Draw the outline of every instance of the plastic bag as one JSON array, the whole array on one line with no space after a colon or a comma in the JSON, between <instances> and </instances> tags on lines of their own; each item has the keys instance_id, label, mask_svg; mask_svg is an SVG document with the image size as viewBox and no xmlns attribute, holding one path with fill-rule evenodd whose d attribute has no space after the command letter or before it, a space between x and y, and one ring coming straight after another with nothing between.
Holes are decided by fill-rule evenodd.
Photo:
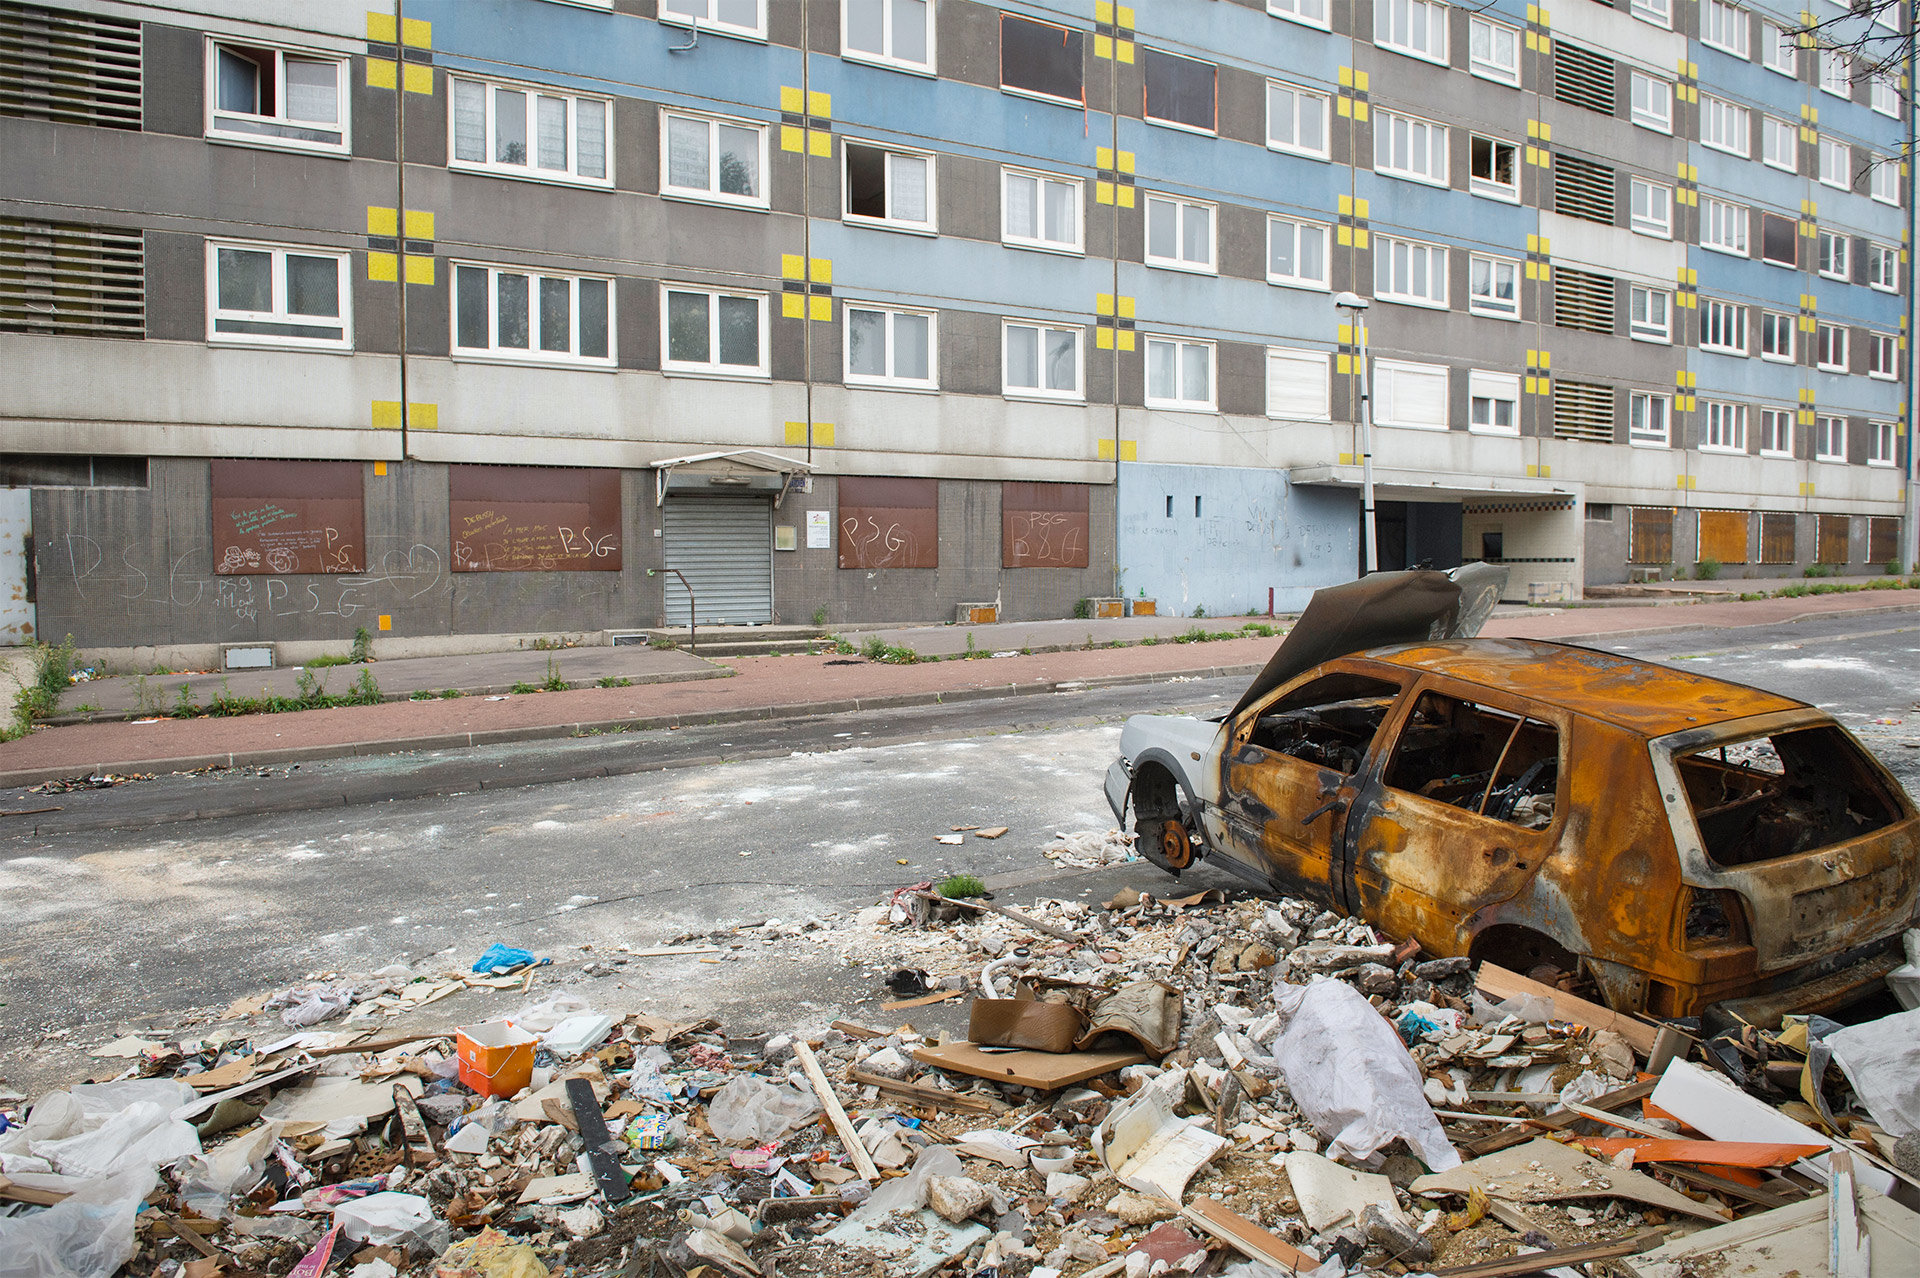
<instances>
[{"instance_id":1,"label":"plastic bag","mask_svg":"<svg viewBox=\"0 0 1920 1278\"><path fill-rule=\"evenodd\" d=\"M1891 972L1884 978L1888 987L1902 1007L1908 1010L1920 1009L1920 928L1914 928L1906 931L1902 938L1907 962Z\"/></svg>"},{"instance_id":2,"label":"plastic bag","mask_svg":"<svg viewBox=\"0 0 1920 1278\"><path fill-rule=\"evenodd\" d=\"M926 1204L928 1193L927 1181L933 1176L965 1176L965 1168L959 1156L950 1148L943 1146L928 1146L920 1151L908 1175L884 1181L864 1204L848 1218L871 1225L897 1212L915 1212Z\"/></svg>"},{"instance_id":3,"label":"plastic bag","mask_svg":"<svg viewBox=\"0 0 1920 1278\"><path fill-rule=\"evenodd\" d=\"M386 1191L339 1204L333 1211L333 1221L350 1240L376 1246L399 1245L418 1247L438 1253L445 1250L451 1238L450 1226L438 1220L428 1200L416 1195Z\"/></svg>"},{"instance_id":4,"label":"plastic bag","mask_svg":"<svg viewBox=\"0 0 1920 1278\"><path fill-rule=\"evenodd\" d=\"M290 989L270 1000L268 1006L285 1005L280 1017L286 1026L296 1028L313 1025L344 1013L352 1006L352 986L314 985Z\"/></svg>"},{"instance_id":5,"label":"plastic bag","mask_svg":"<svg viewBox=\"0 0 1920 1278\"><path fill-rule=\"evenodd\" d=\"M132 1259L135 1251L134 1217L157 1180L151 1167L124 1171L86 1184L66 1200L46 1210L0 1220L0 1278L108 1278Z\"/></svg>"},{"instance_id":6,"label":"plastic bag","mask_svg":"<svg viewBox=\"0 0 1920 1278\"><path fill-rule=\"evenodd\" d=\"M710 1103L707 1121L715 1137L730 1145L757 1145L780 1138L788 1131L804 1124L819 1108L816 1098L789 1086L775 1086L754 1075L740 1075L723 1086Z\"/></svg>"},{"instance_id":7,"label":"plastic bag","mask_svg":"<svg viewBox=\"0 0 1920 1278\"><path fill-rule=\"evenodd\" d=\"M98 1178L129 1170L165 1167L202 1151L198 1135L193 1126L171 1117L172 1110L196 1097L192 1088L175 1080L157 1079L74 1086L68 1094L79 1110L79 1133L56 1139L31 1141L31 1153L48 1160L59 1174Z\"/></svg>"},{"instance_id":8,"label":"plastic bag","mask_svg":"<svg viewBox=\"0 0 1920 1278\"><path fill-rule=\"evenodd\" d=\"M1438 1124L1423 1094L1423 1078L1396 1031L1351 985L1324 978L1301 986L1276 981L1275 1003L1283 1023L1272 1049L1297 1106L1332 1143L1326 1154L1366 1159L1396 1137L1401 1138L1435 1171L1451 1170L1461 1161Z\"/></svg>"},{"instance_id":9,"label":"plastic bag","mask_svg":"<svg viewBox=\"0 0 1920 1278\"><path fill-rule=\"evenodd\" d=\"M1920 1010L1909 1010L1836 1030L1826 1035L1825 1040L1874 1121L1896 1137L1920 1135Z\"/></svg>"},{"instance_id":10,"label":"plastic bag","mask_svg":"<svg viewBox=\"0 0 1920 1278\"><path fill-rule=\"evenodd\" d=\"M189 1159L180 1178L179 1195L183 1203L200 1215L216 1219L224 1215L229 1199L252 1188L261 1178L277 1137L279 1124L270 1122L241 1137L232 1140L212 1151L196 1155Z\"/></svg>"},{"instance_id":11,"label":"plastic bag","mask_svg":"<svg viewBox=\"0 0 1920 1278\"><path fill-rule=\"evenodd\" d=\"M536 957L529 951L506 946L500 943L493 943L482 955L472 968L475 973L496 974L534 963Z\"/></svg>"},{"instance_id":12,"label":"plastic bag","mask_svg":"<svg viewBox=\"0 0 1920 1278\"><path fill-rule=\"evenodd\" d=\"M528 1033L543 1034L571 1016L591 1012L591 1007L586 1000L566 989L556 989L540 999L524 1004L519 1012L508 1018L511 1023Z\"/></svg>"}]
</instances>

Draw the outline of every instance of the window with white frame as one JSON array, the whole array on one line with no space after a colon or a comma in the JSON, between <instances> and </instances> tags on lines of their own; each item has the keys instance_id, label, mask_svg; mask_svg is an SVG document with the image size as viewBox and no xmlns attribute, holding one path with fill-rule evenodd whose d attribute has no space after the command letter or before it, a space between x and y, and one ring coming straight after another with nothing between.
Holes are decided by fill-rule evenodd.
<instances>
[{"instance_id":1,"label":"window with white frame","mask_svg":"<svg viewBox=\"0 0 1920 1278\"><path fill-rule=\"evenodd\" d=\"M1835 49L1824 49L1819 51L1819 85L1823 91L1850 100L1852 95L1851 60L1846 53Z\"/></svg>"},{"instance_id":2,"label":"window with white frame","mask_svg":"<svg viewBox=\"0 0 1920 1278\"><path fill-rule=\"evenodd\" d=\"M1520 198L1518 147L1516 143L1475 134L1470 137L1470 190L1475 194L1516 203Z\"/></svg>"},{"instance_id":3,"label":"window with white frame","mask_svg":"<svg viewBox=\"0 0 1920 1278\"><path fill-rule=\"evenodd\" d=\"M934 5L932 0L842 0L842 51L847 58L918 71L932 71L934 63Z\"/></svg>"},{"instance_id":4,"label":"window with white frame","mask_svg":"<svg viewBox=\"0 0 1920 1278\"><path fill-rule=\"evenodd\" d=\"M1668 395L1646 392L1629 392L1629 444L1646 447L1668 447L1670 443L1669 399Z\"/></svg>"},{"instance_id":5,"label":"window with white frame","mask_svg":"<svg viewBox=\"0 0 1920 1278\"><path fill-rule=\"evenodd\" d=\"M1449 131L1446 125L1433 121L1386 111L1375 111L1375 169L1382 173L1440 186L1449 186Z\"/></svg>"},{"instance_id":6,"label":"window with white frame","mask_svg":"<svg viewBox=\"0 0 1920 1278\"><path fill-rule=\"evenodd\" d=\"M1449 425L1449 395L1447 366L1375 358L1373 372L1374 417L1379 423L1390 426L1443 430Z\"/></svg>"},{"instance_id":7,"label":"window with white frame","mask_svg":"<svg viewBox=\"0 0 1920 1278\"><path fill-rule=\"evenodd\" d=\"M1819 160L1818 179L1821 183L1844 190L1851 187L1851 149L1848 144L1822 136L1819 142L1818 151Z\"/></svg>"},{"instance_id":8,"label":"window with white frame","mask_svg":"<svg viewBox=\"0 0 1920 1278\"><path fill-rule=\"evenodd\" d=\"M769 372L766 295L672 286L662 287L663 371L765 377Z\"/></svg>"},{"instance_id":9,"label":"window with white frame","mask_svg":"<svg viewBox=\"0 0 1920 1278\"><path fill-rule=\"evenodd\" d=\"M1704 145L1744 157L1750 153L1750 127L1748 109L1731 102L1703 93L1699 95L1701 140Z\"/></svg>"},{"instance_id":10,"label":"window with white frame","mask_svg":"<svg viewBox=\"0 0 1920 1278\"><path fill-rule=\"evenodd\" d=\"M1449 10L1447 5L1429 0L1375 0L1375 42L1378 46L1415 57L1445 65L1448 59L1447 18Z\"/></svg>"},{"instance_id":11,"label":"window with white frame","mask_svg":"<svg viewBox=\"0 0 1920 1278\"><path fill-rule=\"evenodd\" d=\"M1704 247L1742 256L1748 256L1750 214L1746 206L1703 195L1699 198L1700 218L1700 243Z\"/></svg>"},{"instance_id":12,"label":"window with white frame","mask_svg":"<svg viewBox=\"0 0 1920 1278\"><path fill-rule=\"evenodd\" d=\"M1634 70L1630 72L1630 118L1634 124L1663 133L1671 133L1672 93L1671 82Z\"/></svg>"},{"instance_id":13,"label":"window with white frame","mask_svg":"<svg viewBox=\"0 0 1920 1278\"><path fill-rule=\"evenodd\" d=\"M453 354L555 363L612 365L612 286L607 278L552 274L476 263L456 263L453 267Z\"/></svg>"},{"instance_id":14,"label":"window with white frame","mask_svg":"<svg viewBox=\"0 0 1920 1278\"><path fill-rule=\"evenodd\" d=\"M1761 40L1760 59L1763 65L1769 69L1789 77L1798 77L1798 36L1777 24L1763 21L1761 25Z\"/></svg>"},{"instance_id":15,"label":"window with white frame","mask_svg":"<svg viewBox=\"0 0 1920 1278\"><path fill-rule=\"evenodd\" d=\"M1871 466L1892 466L1896 464L1896 430L1894 422L1878 422L1868 421L1867 425L1867 464Z\"/></svg>"},{"instance_id":16,"label":"window with white frame","mask_svg":"<svg viewBox=\"0 0 1920 1278\"><path fill-rule=\"evenodd\" d=\"M1267 10L1271 15L1322 29L1330 29L1328 0L1267 0Z\"/></svg>"},{"instance_id":17,"label":"window with white frame","mask_svg":"<svg viewBox=\"0 0 1920 1278\"><path fill-rule=\"evenodd\" d=\"M938 317L932 313L872 307L848 302L843 307L846 323L845 382L849 385L931 390L937 388L936 330Z\"/></svg>"},{"instance_id":18,"label":"window with white frame","mask_svg":"<svg viewBox=\"0 0 1920 1278\"><path fill-rule=\"evenodd\" d=\"M1445 309L1448 301L1447 270L1448 250L1443 246L1376 235L1374 256L1376 269L1375 296L1384 300Z\"/></svg>"},{"instance_id":19,"label":"window with white frame","mask_svg":"<svg viewBox=\"0 0 1920 1278\"><path fill-rule=\"evenodd\" d=\"M1267 349L1266 414L1273 419L1321 421L1330 420L1330 360L1327 352L1275 347Z\"/></svg>"},{"instance_id":20,"label":"window with white frame","mask_svg":"<svg viewBox=\"0 0 1920 1278\"><path fill-rule=\"evenodd\" d=\"M1518 375L1478 370L1471 370L1469 374L1469 430L1474 433L1513 436L1519 434L1519 379Z\"/></svg>"},{"instance_id":21,"label":"window with white frame","mask_svg":"<svg viewBox=\"0 0 1920 1278\"><path fill-rule=\"evenodd\" d=\"M514 86L453 77L450 81L452 167L509 176L610 185L607 138L609 105L608 100L524 86Z\"/></svg>"},{"instance_id":22,"label":"window with white frame","mask_svg":"<svg viewBox=\"0 0 1920 1278\"><path fill-rule=\"evenodd\" d=\"M1892 246L1870 243L1867 248L1867 281L1870 287L1880 291L1898 292L1899 251Z\"/></svg>"},{"instance_id":23,"label":"window with white frame","mask_svg":"<svg viewBox=\"0 0 1920 1278\"><path fill-rule=\"evenodd\" d=\"M1746 452L1747 406L1710 400L1706 406L1707 412L1706 433L1701 444L1702 451L1741 453Z\"/></svg>"},{"instance_id":24,"label":"window with white frame","mask_svg":"<svg viewBox=\"0 0 1920 1278\"><path fill-rule=\"evenodd\" d=\"M1672 188L1664 184L1653 182L1633 176L1630 180L1630 227L1635 232L1663 239L1671 239L1671 222Z\"/></svg>"},{"instance_id":25,"label":"window with white frame","mask_svg":"<svg viewBox=\"0 0 1920 1278\"><path fill-rule=\"evenodd\" d=\"M1901 163L1893 159L1870 156L1868 161L1870 168L1870 195L1876 201L1896 206L1900 205Z\"/></svg>"},{"instance_id":26,"label":"window with white frame","mask_svg":"<svg viewBox=\"0 0 1920 1278\"><path fill-rule=\"evenodd\" d=\"M1818 273L1829 278L1845 280L1850 279L1850 237L1842 232L1820 231L1818 235Z\"/></svg>"},{"instance_id":27,"label":"window with white frame","mask_svg":"<svg viewBox=\"0 0 1920 1278\"><path fill-rule=\"evenodd\" d=\"M1821 370L1843 372L1848 371L1848 343L1849 329L1843 325L1831 324L1817 324L1816 329L1815 364Z\"/></svg>"},{"instance_id":28,"label":"window with white frame","mask_svg":"<svg viewBox=\"0 0 1920 1278\"><path fill-rule=\"evenodd\" d=\"M1520 82L1520 34L1517 29L1474 14L1469 20L1469 71L1475 76L1517 86Z\"/></svg>"},{"instance_id":29,"label":"window with white frame","mask_svg":"<svg viewBox=\"0 0 1920 1278\"><path fill-rule=\"evenodd\" d=\"M1872 76L1870 82L1871 93L1870 100L1871 109L1884 115L1897 117L1899 115L1901 96L1897 81L1890 74L1880 73Z\"/></svg>"},{"instance_id":30,"label":"window with white frame","mask_svg":"<svg viewBox=\"0 0 1920 1278\"><path fill-rule=\"evenodd\" d=\"M1763 116L1761 128L1763 161L1766 165L1789 172L1798 172L1798 128L1792 122L1770 116Z\"/></svg>"},{"instance_id":31,"label":"window with white frame","mask_svg":"<svg viewBox=\"0 0 1920 1278\"><path fill-rule=\"evenodd\" d=\"M1630 289L1630 334L1634 339L1671 344L1671 295L1669 291L1634 284Z\"/></svg>"},{"instance_id":32,"label":"window with white frame","mask_svg":"<svg viewBox=\"0 0 1920 1278\"><path fill-rule=\"evenodd\" d=\"M1846 461L1846 423L1842 416L1816 415L1814 424L1815 446L1815 459L1819 461L1842 462Z\"/></svg>"},{"instance_id":33,"label":"window with white frame","mask_svg":"<svg viewBox=\"0 0 1920 1278\"><path fill-rule=\"evenodd\" d=\"M767 127L754 123L668 111L662 112L662 194L763 208L769 204L765 177L767 170Z\"/></svg>"},{"instance_id":34,"label":"window with white frame","mask_svg":"<svg viewBox=\"0 0 1920 1278\"><path fill-rule=\"evenodd\" d=\"M1268 222L1268 278L1271 283L1324 289L1328 286L1329 228L1325 224L1271 215Z\"/></svg>"},{"instance_id":35,"label":"window with white frame","mask_svg":"<svg viewBox=\"0 0 1920 1278\"><path fill-rule=\"evenodd\" d=\"M1144 76L1143 115L1148 121L1210 134L1216 133L1218 116L1217 64L1143 47L1141 54Z\"/></svg>"},{"instance_id":36,"label":"window with white frame","mask_svg":"<svg viewBox=\"0 0 1920 1278\"><path fill-rule=\"evenodd\" d=\"M1148 196L1146 202L1146 235L1145 260L1148 265L1210 274L1215 272L1215 206L1164 196Z\"/></svg>"},{"instance_id":37,"label":"window with white frame","mask_svg":"<svg viewBox=\"0 0 1920 1278\"><path fill-rule=\"evenodd\" d=\"M1267 140L1269 147L1319 157L1328 155L1328 96L1270 79L1267 96Z\"/></svg>"},{"instance_id":38,"label":"window with white frame","mask_svg":"<svg viewBox=\"0 0 1920 1278\"><path fill-rule=\"evenodd\" d=\"M211 240L207 241L209 314L208 341L345 350L351 348L349 254L324 249Z\"/></svg>"},{"instance_id":39,"label":"window with white frame","mask_svg":"<svg viewBox=\"0 0 1920 1278\"><path fill-rule=\"evenodd\" d=\"M688 25L724 34L764 37L766 33L766 12L764 0L660 0L659 17L660 22L676 25Z\"/></svg>"},{"instance_id":40,"label":"window with white frame","mask_svg":"<svg viewBox=\"0 0 1920 1278\"><path fill-rule=\"evenodd\" d=\"M850 222L925 233L936 231L935 160L933 155L850 141L843 142L845 181L844 219Z\"/></svg>"},{"instance_id":41,"label":"window with white frame","mask_svg":"<svg viewBox=\"0 0 1920 1278\"><path fill-rule=\"evenodd\" d=\"M1766 457L1790 457L1792 453L1792 441L1793 411L1774 408L1763 408L1760 412L1759 454Z\"/></svg>"},{"instance_id":42,"label":"window with white frame","mask_svg":"<svg viewBox=\"0 0 1920 1278\"><path fill-rule=\"evenodd\" d=\"M1701 317L1700 349L1745 356L1747 352L1746 307L1738 303L1702 299L1699 305Z\"/></svg>"},{"instance_id":43,"label":"window with white frame","mask_svg":"<svg viewBox=\"0 0 1920 1278\"><path fill-rule=\"evenodd\" d=\"M1082 332L1081 328L1012 321L1006 321L1003 327L1003 389L1008 396L1077 400L1082 398Z\"/></svg>"},{"instance_id":44,"label":"window with white frame","mask_svg":"<svg viewBox=\"0 0 1920 1278\"><path fill-rule=\"evenodd\" d=\"M1214 407L1214 347L1213 343L1149 336L1145 341L1146 387L1145 401L1148 407L1192 411L1212 411Z\"/></svg>"},{"instance_id":45,"label":"window with white frame","mask_svg":"<svg viewBox=\"0 0 1920 1278\"><path fill-rule=\"evenodd\" d=\"M349 61L342 55L288 50L212 39L207 45L206 135L212 138L339 153L349 151L347 81Z\"/></svg>"},{"instance_id":46,"label":"window with white frame","mask_svg":"<svg viewBox=\"0 0 1920 1278\"><path fill-rule=\"evenodd\" d=\"M1798 316L1790 313L1762 311L1760 318L1760 356L1769 361L1790 363L1794 362Z\"/></svg>"},{"instance_id":47,"label":"window with white frame","mask_svg":"<svg viewBox=\"0 0 1920 1278\"><path fill-rule=\"evenodd\" d=\"M1471 254L1469 266L1469 310L1474 313L1514 319L1519 318L1518 287L1520 265L1517 260L1480 254Z\"/></svg>"},{"instance_id":48,"label":"window with white frame","mask_svg":"<svg viewBox=\"0 0 1920 1278\"><path fill-rule=\"evenodd\" d=\"M1083 183L1039 172L1002 168L1003 205L1002 242L1015 246L1078 253L1083 250L1082 209Z\"/></svg>"},{"instance_id":49,"label":"window with white frame","mask_svg":"<svg viewBox=\"0 0 1920 1278\"><path fill-rule=\"evenodd\" d=\"M1671 28L1671 0L1631 0L1630 9L1632 16L1664 28Z\"/></svg>"},{"instance_id":50,"label":"window with white frame","mask_svg":"<svg viewBox=\"0 0 1920 1278\"><path fill-rule=\"evenodd\" d=\"M1701 8L1701 40L1743 59L1749 58L1750 40L1748 16L1744 10L1720 0L1705 0Z\"/></svg>"},{"instance_id":51,"label":"window with white frame","mask_svg":"<svg viewBox=\"0 0 1920 1278\"><path fill-rule=\"evenodd\" d=\"M1899 372L1896 359L1897 339L1894 334L1871 333L1867 335L1869 377L1887 380L1897 379Z\"/></svg>"}]
</instances>

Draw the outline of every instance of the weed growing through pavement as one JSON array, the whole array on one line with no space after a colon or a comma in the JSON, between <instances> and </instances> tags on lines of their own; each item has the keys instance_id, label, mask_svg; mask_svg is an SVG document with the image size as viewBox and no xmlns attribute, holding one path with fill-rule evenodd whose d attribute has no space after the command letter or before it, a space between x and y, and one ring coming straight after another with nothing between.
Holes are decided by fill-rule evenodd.
<instances>
[{"instance_id":1,"label":"weed growing through pavement","mask_svg":"<svg viewBox=\"0 0 1920 1278\"><path fill-rule=\"evenodd\" d=\"M908 646L888 644L878 636L871 636L861 650L861 655L874 662L889 664L915 664L920 662L921 658L915 650Z\"/></svg>"},{"instance_id":2,"label":"weed growing through pavement","mask_svg":"<svg viewBox=\"0 0 1920 1278\"><path fill-rule=\"evenodd\" d=\"M603 688L630 687L633 683L632 678L609 676L602 676L597 682L597 686Z\"/></svg>"},{"instance_id":3,"label":"weed growing through pavement","mask_svg":"<svg viewBox=\"0 0 1920 1278\"><path fill-rule=\"evenodd\" d=\"M557 692L568 691L573 686L561 676L555 658L549 657L547 663L547 673L542 685L543 690Z\"/></svg>"},{"instance_id":4,"label":"weed growing through pavement","mask_svg":"<svg viewBox=\"0 0 1920 1278\"><path fill-rule=\"evenodd\" d=\"M524 681L519 681L512 686L510 691L514 694L523 695L533 694L542 691L538 686Z\"/></svg>"},{"instance_id":5,"label":"weed growing through pavement","mask_svg":"<svg viewBox=\"0 0 1920 1278\"><path fill-rule=\"evenodd\" d=\"M944 897L952 899L984 896L986 891L985 884L978 877L967 874L959 874L948 877L938 885L938 892Z\"/></svg>"},{"instance_id":6,"label":"weed growing through pavement","mask_svg":"<svg viewBox=\"0 0 1920 1278\"><path fill-rule=\"evenodd\" d=\"M356 663L364 663L373 660L372 652L373 636L365 627L358 627L355 632L350 651L352 661Z\"/></svg>"}]
</instances>

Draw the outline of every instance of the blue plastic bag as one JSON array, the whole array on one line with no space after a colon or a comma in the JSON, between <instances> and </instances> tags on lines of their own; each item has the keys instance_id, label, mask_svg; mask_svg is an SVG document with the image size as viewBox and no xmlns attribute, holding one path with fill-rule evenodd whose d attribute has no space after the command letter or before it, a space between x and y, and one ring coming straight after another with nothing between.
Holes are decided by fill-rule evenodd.
<instances>
[{"instance_id":1,"label":"blue plastic bag","mask_svg":"<svg viewBox=\"0 0 1920 1278\"><path fill-rule=\"evenodd\" d=\"M488 974L498 974L534 963L536 957L529 951L494 943L482 955L472 968L475 973Z\"/></svg>"}]
</instances>

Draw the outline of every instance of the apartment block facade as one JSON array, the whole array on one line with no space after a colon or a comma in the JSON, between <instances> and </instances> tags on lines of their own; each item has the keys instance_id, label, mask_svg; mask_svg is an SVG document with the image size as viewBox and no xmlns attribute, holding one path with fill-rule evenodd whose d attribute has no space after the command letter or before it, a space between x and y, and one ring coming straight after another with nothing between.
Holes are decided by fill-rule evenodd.
<instances>
[{"instance_id":1,"label":"apartment block facade","mask_svg":"<svg viewBox=\"0 0 1920 1278\"><path fill-rule=\"evenodd\" d=\"M1857 572L1896 557L1907 454L1908 89L1898 71L1791 37L1798 10L1704 0L1455 7L1432 0L1072 0L994 4L963 0L253 0L0 2L0 637L71 634L94 647L509 634L612 633L666 623L931 620L986 602L1008 619L1068 615L1087 597L1149 598L1176 613L1292 609L1361 563L1361 387L1369 387L1381 566L1506 561L1516 598L1576 599L1584 586L1717 562L1728 575L1786 575L1818 562Z\"/></svg>"}]
</instances>

